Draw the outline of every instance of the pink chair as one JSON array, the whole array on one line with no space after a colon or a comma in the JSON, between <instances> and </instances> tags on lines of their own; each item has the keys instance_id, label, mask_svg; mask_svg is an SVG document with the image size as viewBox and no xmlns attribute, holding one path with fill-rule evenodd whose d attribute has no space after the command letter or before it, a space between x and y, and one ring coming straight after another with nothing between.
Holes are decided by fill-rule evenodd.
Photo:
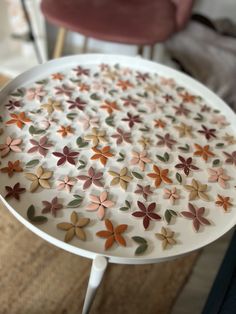
<instances>
[{"instance_id":1,"label":"pink chair","mask_svg":"<svg viewBox=\"0 0 236 314\"><path fill-rule=\"evenodd\" d=\"M154 44L163 42L186 25L190 16L194 0L42 0L41 7L43 13L48 21L59 27L59 30L54 51L54 58L61 56L66 34L66 30L77 32L85 36L84 51L85 53L88 37L114 42L139 46L139 53L142 54L143 46L147 45L151 46L151 53L150 57L152 60Z\"/></svg>"}]
</instances>

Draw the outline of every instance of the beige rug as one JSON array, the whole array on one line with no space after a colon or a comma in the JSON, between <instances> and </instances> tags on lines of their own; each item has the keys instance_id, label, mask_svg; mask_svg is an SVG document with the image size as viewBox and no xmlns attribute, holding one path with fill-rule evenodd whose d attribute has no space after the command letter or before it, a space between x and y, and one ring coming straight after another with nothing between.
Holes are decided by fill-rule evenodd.
<instances>
[{"instance_id":1,"label":"beige rug","mask_svg":"<svg viewBox=\"0 0 236 314\"><path fill-rule=\"evenodd\" d=\"M91 264L90 260L65 252L45 242L22 226L5 208L0 205L0 291L0 314L76 314L81 313L87 285ZM200 252L196 252L173 261L158 264L135 266L110 264L107 270L91 310L91 314L166 314L170 312L174 302L188 278ZM0 86L9 79L0 75Z\"/></svg>"}]
</instances>

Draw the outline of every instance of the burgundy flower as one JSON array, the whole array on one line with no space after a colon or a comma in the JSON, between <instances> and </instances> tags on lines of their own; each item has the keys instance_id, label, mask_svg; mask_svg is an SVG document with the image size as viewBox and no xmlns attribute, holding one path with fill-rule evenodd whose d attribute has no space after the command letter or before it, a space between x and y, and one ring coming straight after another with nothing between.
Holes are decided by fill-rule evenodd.
<instances>
[{"instance_id":1,"label":"burgundy flower","mask_svg":"<svg viewBox=\"0 0 236 314\"><path fill-rule=\"evenodd\" d=\"M141 211L136 211L131 214L135 217L142 218L143 218L143 225L145 229L147 229L151 220L160 220L161 218L159 215L153 212L154 211L156 207L156 203L154 203L154 202L150 204L146 207L142 202L138 201L137 203L140 210Z\"/></svg>"},{"instance_id":2,"label":"burgundy flower","mask_svg":"<svg viewBox=\"0 0 236 314\"><path fill-rule=\"evenodd\" d=\"M85 106L87 103L80 99L82 98L78 97L73 101L66 101L70 104L69 109L76 109L76 108L82 111L85 109Z\"/></svg>"},{"instance_id":3,"label":"burgundy flower","mask_svg":"<svg viewBox=\"0 0 236 314\"><path fill-rule=\"evenodd\" d=\"M164 95L162 97L166 102L167 104L169 101L173 101L174 100L173 96L172 96L168 94Z\"/></svg>"},{"instance_id":4,"label":"burgundy flower","mask_svg":"<svg viewBox=\"0 0 236 314\"><path fill-rule=\"evenodd\" d=\"M127 113L127 118L123 118L122 121L127 121L129 125L130 129L131 128L133 127L135 123L140 123L142 122L139 116L140 115L132 115L131 113Z\"/></svg>"},{"instance_id":5,"label":"burgundy flower","mask_svg":"<svg viewBox=\"0 0 236 314\"><path fill-rule=\"evenodd\" d=\"M188 115L190 112L190 110L186 108L183 104L178 105L180 106L173 106L175 109L176 110L175 114L177 115L181 115L188 116Z\"/></svg>"},{"instance_id":6,"label":"burgundy flower","mask_svg":"<svg viewBox=\"0 0 236 314\"><path fill-rule=\"evenodd\" d=\"M76 73L77 76L86 75L84 76L89 76L90 72L90 70L88 69L82 68L81 66L77 66L77 67L73 69Z\"/></svg>"},{"instance_id":7,"label":"burgundy flower","mask_svg":"<svg viewBox=\"0 0 236 314\"><path fill-rule=\"evenodd\" d=\"M9 109L7 110L14 110L21 107L22 106L20 101L13 100L9 100L8 104L4 105Z\"/></svg>"},{"instance_id":8,"label":"burgundy flower","mask_svg":"<svg viewBox=\"0 0 236 314\"><path fill-rule=\"evenodd\" d=\"M102 179L103 175L103 173L102 172L98 172L96 173L94 169L91 166L88 170L88 176L84 175L80 175L76 177L80 180L81 180L85 181L83 187L83 189L88 189L91 185L92 183L97 186L99 187L103 187L103 184L99 181Z\"/></svg>"},{"instance_id":9,"label":"burgundy flower","mask_svg":"<svg viewBox=\"0 0 236 314\"><path fill-rule=\"evenodd\" d=\"M138 74L136 76L137 80L145 81L150 78L149 73L142 73L138 71L136 73Z\"/></svg>"},{"instance_id":10,"label":"burgundy flower","mask_svg":"<svg viewBox=\"0 0 236 314\"><path fill-rule=\"evenodd\" d=\"M177 143L174 139L172 139L169 133L168 133L163 136L165 137L158 135L156 135L159 140L157 143L158 146L165 145L169 148L172 149L172 146Z\"/></svg>"},{"instance_id":11,"label":"burgundy flower","mask_svg":"<svg viewBox=\"0 0 236 314\"><path fill-rule=\"evenodd\" d=\"M210 225L210 221L203 217L203 216L205 212L205 208L203 207L198 208L193 206L194 205L190 203L188 204L189 210L190 211L182 211L181 213L184 217L188 219L192 219L193 221L193 226L196 232L198 232L201 225Z\"/></svg>"},{"instance_id":12,"label":"burgundy flower","mask_svg":"<svg viewBox=\"0 0 236 314\"><path fill-rule=\"evenodd\" d=\"M135 99L130 96L125 97L127 98L121 98L124 102L123 106L124 105L126 107L131 106L135 108L138 105L139 101Z\"/></svg>"},{"instance_id":13,"label":"burgundy flower","mask_svg":"<svg viewBox=\"0 0 236 314\"><path fill-rule=\"evenodd\" d=\"M70 97L74 89L71 87L68 86L64 84L61 86L55 87L55 92L56 90L55 94L58 95L64 95Z\"/></svg>"},{"instance_id":14,"label":"burgundy flower","mask_svg":"<svg viewBox=\"0 0 236 314\"><path fill-rule=\"evenodd\" d=\"M52 144L47 143L48 139L46 136L44 136L38 141L31 139L30 142L33 146L28 151L28 153L33 153L38 151L39 153L45 157L49 148L53 146Z\"/></svg>"},{"instance_id":15,"label":"burgundy flower","mask_svg":"<svg viewBox=\"0 0 236 314\"><path fill-rule=\"evenodd\" d=\"M59 166L65 163L66 161L71 164L74 165L76 164L75 159L79 154L79 152L76 152L70 151L68 147L66 145L63 149L63 153L59 152L53 152L53 155L60 158L59 159L57 163L58 167Z\"/></svg>"},{"instance_id":16,"label":"burgundy flower","mask_svg":"<svg viewBox=\"0 0 236 314\"><path fill-rule=\"evenodd\" d=\"M205 104L201 107L201 112L210 112L211 111L211 107L210 107Z\"/></svg>"},{"instance_id":17,"label":"burgundy flower","mask_svg":"<svg viewBox=\"0 0 236 314\"><path fill-rule=\"evenodd\" d=\"M235 165L236 167L236 151L235 151L230 154L226 152L223 152L226 157L227 157L225 161L226 163Z\"/></svg>"},{"instance_id":18,"label":"burgundy flower","mask_svg":"<svg viewBox=\"0 0 236 314\"><path fill-rule=\"evenodd\" d=\"M190 170L199 170L199 168L193 165L192 166L192 161L193 161L191 157L189 157L186 159L183 157L179 155L178 157L180 161L180 163L176 165L175 164L175 168L179 169L183 169L184 172L186 176L188 176L190 172Z\"/></svg>"},{"instance_id":19,"label":"burgundy flower","mask_svg":"<svg viewBox=\"0 0 236 314\"><path fill-rule=\"evenodd\" d=\"M42 201L42 203L44 206L43 210L42 208L42 213L45 214L51 212L54 217L56 216L57 211L63 208L63 205L59 203L58 202L58 198L56 197L54 197L51 202L47 201Z\"/></svg>"},{"instance_id":20,"label":"burgundy flower","mask_svg":"<svg viewBox=\"0 0 236 314\"><path fill-rule=\"evenodd\" d=\"M19 182L17 183L12 187L9 186L5 186L5 188L7 192L7 194L5 196L6 199L12 197L16 199L16 200L20 200L20 194L25 192L27 190L24 188L20 187L20 183Z\"/></svg>"},{"instance_id":21,"label":"burgundy flower","mask_svg":"<svg viewBox=\"0 0 236 314\"><path fill-rule=\"evenodd\" d=\"M204 137L208 140L212 138L210 137L212 137L216 138L215 131L216 133L216 129L208 129L206 126L202 125L200 126L202 126L202 130L198 130L198 133L200 133L204 135L206 136Z\"/></svg>"},{"instance_id":22,"label":"burgundy flower","mask_svg":"<svg viewBox=\"0 0 236 314\"><path fill-rule=\"evenodd\" d=\"M124 132L122 129L118 128L117 129L117 133L112 135L112 136L110 137L118 139L116 141L116 143L117 145L122 144L123 140L124 141L128 143L131 143L131 138L130 140L131 134L130 132Z\"/></svg>"},{"instance_id":23,"label":"burgundy flower","mask_svg":"<svg viewBox=\"0 0 236 314\"><path fill-rule=\"evenodd\" d=\"M153 192L151 189L150 185L143 186L138 184L137 185L137 189L135 191L136 194L140 194L145 198L143 199L147 200L148 196L154 193Z\"/></svg>"}]
</instances>

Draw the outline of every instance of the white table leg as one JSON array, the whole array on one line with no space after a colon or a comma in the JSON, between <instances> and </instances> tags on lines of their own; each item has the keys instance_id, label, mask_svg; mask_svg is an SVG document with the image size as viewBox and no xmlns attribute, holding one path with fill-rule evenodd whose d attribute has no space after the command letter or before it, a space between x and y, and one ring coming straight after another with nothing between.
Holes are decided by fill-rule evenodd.
<instances>
[{"instance_id":1,"label":"white table leg","mask_svg":"<svg viewBox=\"0 0 236 314\"><path fill-rule=\"evenodd\" d=\"M93 261L90 274L87 290L84 303L82 314L88 314L93 302L97 290L101 282L108 263L106 258L102 256L96 256Z\"/></svg>"}]
</instances>

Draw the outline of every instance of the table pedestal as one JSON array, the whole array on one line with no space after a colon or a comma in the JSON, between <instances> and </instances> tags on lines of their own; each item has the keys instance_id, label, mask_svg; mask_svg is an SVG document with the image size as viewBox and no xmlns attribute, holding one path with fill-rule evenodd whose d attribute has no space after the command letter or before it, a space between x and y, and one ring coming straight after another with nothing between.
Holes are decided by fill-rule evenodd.
<instances>
[{"instance_id":1,"label":"table pedestal","mask_svg":"<svg viewBox=\"0 0 236 314\"><path fill-rule=\"evenodd\" d=\"M108 262L106 258L102 256L96 256L93 261L92 264L89 281L88 284L86 295L83 308L82 314L86 314L90 312L89 311L91 307L96 294L98 288L102 280L105 271L107 267Z\"/></svg>"}]
</instances>

